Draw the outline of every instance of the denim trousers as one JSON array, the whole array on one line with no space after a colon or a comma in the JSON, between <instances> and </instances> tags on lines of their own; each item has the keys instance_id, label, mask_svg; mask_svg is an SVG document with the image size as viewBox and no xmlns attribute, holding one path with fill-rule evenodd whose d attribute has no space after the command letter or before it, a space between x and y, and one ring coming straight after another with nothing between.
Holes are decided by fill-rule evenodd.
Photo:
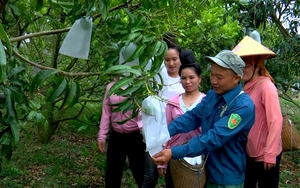
<instances>
[{"instance_id":1,"label":"denim trousers","mask_svg":"<svg viewBox=\"0 0 300 188\"><path fill-rule=\"evenodd\" d=\"M145 169L144 180L142 188L155 188L156 184L157 184L159 175L157 167L152 160L151 156L150 155L147 151L145 154Z\"/></svg>"}]
</instances>

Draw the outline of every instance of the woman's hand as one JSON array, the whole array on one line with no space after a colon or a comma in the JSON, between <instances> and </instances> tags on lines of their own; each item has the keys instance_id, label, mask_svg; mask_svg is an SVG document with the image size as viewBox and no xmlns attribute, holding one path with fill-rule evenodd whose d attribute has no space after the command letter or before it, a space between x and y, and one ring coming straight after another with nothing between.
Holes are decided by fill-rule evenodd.
<instances>
[{"instance_id":1,"label":"woman's hand","mask_svg":"<svg viewBox=\"0 0 300 188\"><path fill-rule=\"evenodd\" d=\"M106 141L99 141L98 139L98 148L100 152L105 153L106 151L105 147L106 145Z\"/></svg>"},{"instance_id":2,"label":"woman's hand","mask_svg":"<svg viewBox=\"0 0 300 188\"><path fill-rule=\"evenodd\" d=\"M269 170L274 167L276 166L276 164L270 163L268 163L264 162L264 170Z\"/></svg>"}]
</instances>

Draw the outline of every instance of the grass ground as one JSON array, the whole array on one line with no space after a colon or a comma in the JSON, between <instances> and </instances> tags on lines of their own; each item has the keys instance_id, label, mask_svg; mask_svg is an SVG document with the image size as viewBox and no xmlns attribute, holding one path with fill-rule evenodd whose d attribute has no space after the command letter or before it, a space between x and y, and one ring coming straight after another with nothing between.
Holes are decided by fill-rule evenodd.
<instances>
[{"instance_id":1,"label":"grass ground","mask_svg":"<svg viewBox=\"0 0 300 188\"><path fill-rule=\"evenodd\" d=\"M26 127L22 132L19 146L14 152L11 161L4 161L0 178L0 188L21 188L42 187L67 188L69 187L84 188L104 187L105 161L105 156L98 151L96 143L98 128L97 126L90 126L85 130L78 132L78 129L81 125L77 122L69 122L69 124L65 124L59 128L57 132L53 137L50 143L42 145L37 143L35 129L31 127ZM284 152L281 167L281 171L280 188L300 188L300 151L293 151L291 152ZM296 109L292 104L285 101L281 101L283 110L289 114L291 118L296 125L300 126L300 109ZM136 188L135 184L127 165L122 182L122 188ZM158 187L163 187L163 180L161 178Z\"/></svg>"}]
</instances>

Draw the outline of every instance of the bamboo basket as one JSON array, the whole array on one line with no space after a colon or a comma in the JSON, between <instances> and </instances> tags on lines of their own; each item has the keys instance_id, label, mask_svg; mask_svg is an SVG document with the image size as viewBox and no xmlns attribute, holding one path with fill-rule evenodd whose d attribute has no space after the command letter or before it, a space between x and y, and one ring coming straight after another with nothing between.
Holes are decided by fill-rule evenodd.
<instances>
[{"instance_id":1,"label":"bamboo basket","mask_svg":"<svg viewBox=\"0 0 300 188\"><path fill-rule=\"evenodd\" d=\"M300 149L300 136L298 131L294 124L291 121L287 115L284 115L283 118L282 136L282 143L283 151L287 151L298 150Z\"/></svg>"},{"instance_id":2,"label":"bamboo basket","mask_svg":"<svg viewBox=\"0 0 300 188\"><path fill-rule=\"evenodd\" d=\"M192 165L187 162L183 159L174 160L172 159L169 165L170 165L170 169L174 186L176 188L203 188L205 184L206 180L205 164L206 160L203 156L202 159L202 164L198 165Z\"/></svg>"}]
</instances>

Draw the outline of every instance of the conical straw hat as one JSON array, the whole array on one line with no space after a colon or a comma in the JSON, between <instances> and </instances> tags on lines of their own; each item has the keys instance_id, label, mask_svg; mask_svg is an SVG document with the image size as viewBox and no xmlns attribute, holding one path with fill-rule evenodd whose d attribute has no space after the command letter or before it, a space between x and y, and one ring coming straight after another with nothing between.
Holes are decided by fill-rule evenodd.
<instances>
[{"instance_id":1,"label":"conical straw hat","mask_svg":"<svg viewBox=\"0 0 300 188\"><path fill-rule=\"evenodd\" d=\"M276 54L272 51L266 47L262 45L261 44L250 37L249 36L245 36L243 40L232 50L234 52L238 55L242 57L249 56L266 56L266 59L271 58L276 56Z\"/></svg>"}]
</instances>

